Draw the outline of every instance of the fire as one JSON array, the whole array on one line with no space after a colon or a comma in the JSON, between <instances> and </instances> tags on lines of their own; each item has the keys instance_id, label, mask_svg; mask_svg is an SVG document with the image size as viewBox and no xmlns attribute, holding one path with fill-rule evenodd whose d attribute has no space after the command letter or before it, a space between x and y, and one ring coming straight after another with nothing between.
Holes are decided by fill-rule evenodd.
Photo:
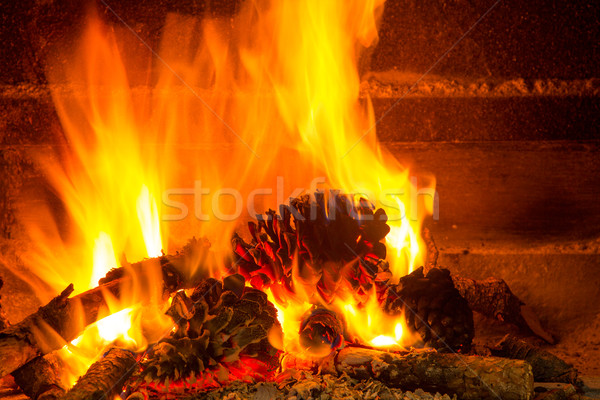
<instances>
[{"instance_id":1,"label":"fire","mask_svg":"<svg viewBox=\"0 0 600 400\"><path fill-rule=\"evenodd\" d=\"M153 257L159 257L163 248L162 243L158 212L155 199L152 197L146 185L143 185L141 192L137 200L137 212L148 256Z\"/></svg>"},{"instance_id":2,"label":"fire","mask_svg":"<svg viewBox=\"0 0 600 400\"><path fill-rule=\"evenodd\" d=\"M233 20L204 20L172 14L167 17L157 59L127 56L133 36L123 27L108 28L93 15L78 47L65 67L49 69L49 80L55 84L52 94L65 136L65 147L52 156L40 155L37 159L65 207L67 231L51 210L40 210L37 221L57 221L44 229L30 218L24 219L34 246L23 256L32 270L50 287L40 294L43 301L72 281L78 293L95 286L108 270L128 265L126 260L140 260L180 248L190 236L208 236L216 252L227 248L240 220L287 201L285 194L298 195L294 189L337 189L357 195L386 210L391 228L387 240L389 261L396 280L423 261L419 240L420 224L428 210L415 211L418 205L402 201L415 189L409 179L409 172L385 149L378 145L375 132L376 122L370 99L360 99L359 61L367 62L363 50L377 43L377 23L383 8L383 0L333 1L247 2ZM115 340L139 351L148 341L130 333L144 331L140 308L162 309L160 276L150 283L152 294L137 297L137 289L110 308L109 315L92 329L93 340L79 339L64 350L65 357L75 354L74 347L102 348ZM404 344L403 321L383 315L374 293L365 303L342 296L329 306L342 314L349 334L361 342L384 347ZM299 321L315 301L308 292L285 300L268 293L278 308L287 343L297 335ZM153 63L154 67L147 75L135 73ZM168 328L168 323L154 315L160 329ZM203 266L222 273L227 265ZM70 91L57 83L69 82ZM132 289L147 283L134 282Z\"/></svg>"},{"instance_id":3,"label":"fire","mask_svg":"<svg viewBox=\"0 0 600 400\"><path fill-rule=\"evenodd\" d=\"M120 266L116 259L111 238L106 232L100 232L94 243L93 254L93 272L89 287L94 287L101 278L103 278L110 269L117 268Z\"/></svg>"}]
</instances>

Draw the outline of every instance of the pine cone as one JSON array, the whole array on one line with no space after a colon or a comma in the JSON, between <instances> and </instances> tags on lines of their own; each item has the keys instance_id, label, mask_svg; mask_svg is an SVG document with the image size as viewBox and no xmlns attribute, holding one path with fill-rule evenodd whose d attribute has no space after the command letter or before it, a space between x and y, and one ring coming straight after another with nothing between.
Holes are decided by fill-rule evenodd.
<instances>
[{"instance_id":1,"label":"pine cone","mask_svg":"<svg viewBox=\"0 0 600 400\"><path fill-rule=\"evenodd\" d=\"M150 350L142 363L142 371L139 378L147 383L162 383L180 379L194 382L198 374L210 369L223 371L222 364L230 365L242 359L259 358L261 366L270 365L275 369L278 364L278 351L269 343L268 336L272 328L281 330L277 317L277 311L263 292L245 286L245 279L239 275L233 275L226 278L222 282L211 278L205 280L197 286L190 298L184 291L177 292L167 313L177 325L169 337L163 339ZM226 374L221 381L228 380Z\"/></svg>"},{"instance_id":2,"label":"pine cone","mask_svg":"<svg viewBox=\"0 0 600 400\"><path fill-rule=\"evenodd\" d=\"M256 288L261 289L275 284L290 292L295 293L291 276L292 265L296 262L300 278L315 286L321 297L327 302L332 300L341 283L347 283L354 294L360 296L370 292L378 274L389 274L389 266L385 260L386 248L383 241L390 230L384 209L375 210L364 198L356 205L351 196L334 194L326 201L324 193L316 192L312 201L308 194L291 200L289 206L281 206L279 215L271 209L264 215L257 215L258 223L250 222L248 226L253 240L249 244L236 234L232 240L238 271ZM317 282L311 281L316 276Z\"/></svg>"},{"instance_id":3,"label":"pine cone","mask_svg":"<svg viewBox=\"0 0 600 400\"><path fill-rule=\"evenodd\" d=\"M474 335L473 316L468 304L455 287L447 269L432 268L425 277L422 267L400 279L400 284L390 286L385 296L384 305L384 310L391 315L398 315L403 313L406 317L406 322L409 330L419 333L425 345L442 351L450 349L456 351L466 352L470 349L472 339Z\"/></svg>"}]
</instances>

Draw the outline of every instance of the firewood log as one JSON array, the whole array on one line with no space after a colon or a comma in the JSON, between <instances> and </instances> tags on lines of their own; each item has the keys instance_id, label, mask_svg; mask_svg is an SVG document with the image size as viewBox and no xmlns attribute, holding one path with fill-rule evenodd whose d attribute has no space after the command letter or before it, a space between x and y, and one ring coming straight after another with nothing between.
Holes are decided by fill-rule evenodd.
<instances>
[{"instance_id":1,"label":"firewood log","mask_svg":"<svg viewBox=\"0 0 600 400\"><path fill-rule=\"evenodd\" d=\"M539 320L531 308L514 295L504 280L495 278L490 278L479 281L452 274L452 279L455 286L466 300L472 310L494 319L513 324L522 329L528 330L551 344L555 343L554 338L542 326ZM437 266L439 253L432 235L428 229L424 229L423 236L427 249L427 258L424 268L424 273Z\"/></svg>"},{"instance_id":2,"label":"firewood log","mask_svg":"<svg viewBox=\"0 0 600 400\"><path fill-rule=\"evenodd\" d=\"M525 360L531 365L534 376L535 382L558 382L569 383L578 386L582 386L581 382L578 378L578 372L572 365L567 363L558 357L542 349L532 345L511 335L506 335L492 350L492 354L508 358Z\"/></svg>"},{"instance_id":3,"label":"firewood log","mask_svg":"<svg viewBox=\"0 0 600 400\"><path fill-rule=\"evenodd\" d=\"M70 301L68 297L73 291L73 285L69 285L61 294L42 307L19 323L12 326L0 333L0 376L5 376L34 358L61 347L59 340L48 340L45 333L48 327L56 331L62 331L70 314Z\"/></svg>"},{"instance_id":4,"label":"firewood log","mask_svg":"<svg viewBox=\"0 0 600 400\"><path fill-rule=\"evenodd\" d=\"M73 290L72 284L57 297L21 322L6 329L0 333L0 378L23 366L34 358L42 356L60 348L67 342L76 338L81 332L83 328L97 321L100 310L107 307L105 292L119 299L122 290L126 291L127 286L133 284L133 276L122 269L112 271L111 277L103 280L104 284L68 299ZM173 292L183 287L191 287L193 281L185 278L177 272L177 268L172 265L178 262L184 262L181 257L164 257L142 261L131 266L136 279L143 284L145 279L152 279L162 273L164 290L166 294Z\"/></svg>"},{"instance_id":5,"label":"firewood log","mask_svg":"<svg viewBox=\"0 0 600 400\"><path fill-rule=\"evenodd\" d=\"M346 347L339 352L336 357L329 357L326 361L326 365L290 359L291 355L286 355L287 359L282 360L282 365L297 368L320 369L325 372L344 373L355 379L376 379L388 386L405 390L414 390L421 387L424 391L446 393L452 395L456 394L459 398L469 400L482 399L527 400L533 398L533 375L531 367L527 362L496 357L467 356L434 352L414 352L406 354L392 353L378 350L355 347Z\"/></svg>"},{"instance_id":6,"label":"firewood log","mask_svg":"<svg viewBox=\"0 0 600 400\"><path fill-rule=\"evenodd\" d=\"M547 342L553 344L554 342L552 335L545 331L531 308L514 295L504 280L495 278L490 278L478 281L454 275L452 277L455 286L466 300L473 311L477 311L486 316L497 319L501 321L513 324L522 329L529 330Z\"/></svg>"},{"instance_id":7,"label":"firewood log","mask_svg":"<svg viewBox=\"0 0 600 400\"><path fill-rule=\"evenodd\" d=\"M60 379L61 369L60 361L55 354L49 354L43 357L38 357L23 366L12 373L15 383L22 389L23 393L33 400L56 400L63 396L66 391Z\"/></svg>"},{"instance_id":8,"label":"firewood log","mask_svg":"<svg viewBox=\"0 0 600 400\"><path fill-rule=\"evenodd\" d=\"M47 354L64 346L65 342L75 339L81 332L82 328L96 321L101 308L107 307L103 292L107 292L117 297L120 293L122 281L115 281L105 285L101 286L80 294L72 298L68 298L74 289L72 283L58 296L19 323L11 326L0 333L0 377L16 370L35 358ZM77 319L82 316L83 321Z\"/></svg>"},{"instance_id":9,"label":"firewood log","mask_svg":"<svg viewBox=\"0 0 600 400\"><path fill-rule=\"evenodd\" d=\"M131 352L121 349L113 348L100 360L94 363L88 370L67 393L61 400L111 400L116 394L120 393L126 380L135 372L137 364L134 356Z\"/></svg>"}]
</instances>

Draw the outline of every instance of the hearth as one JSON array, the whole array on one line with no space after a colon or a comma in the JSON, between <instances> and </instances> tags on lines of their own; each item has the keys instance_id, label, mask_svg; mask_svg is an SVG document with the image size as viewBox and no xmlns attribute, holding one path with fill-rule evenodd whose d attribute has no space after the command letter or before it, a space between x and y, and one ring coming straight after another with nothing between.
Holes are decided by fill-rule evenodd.
<instances>
[{"instance_id":1,"label":"hearth","mask_svg":"<svg viewBox=\"0 0 600 400\"><path fill-rule=\"evenodd\" d=\"M307 2L229 1L117 3L102 0L85 5L50 1L8 6L2 35L9 51L2 57L0 152L2 221L0 347L1 396L40 399L361 398L578 399L597 394L599 313L598 256L598 119L597 40L596 5L532 2L522 6L501 1L449 2Z\"/></svg>"}]
</instances>

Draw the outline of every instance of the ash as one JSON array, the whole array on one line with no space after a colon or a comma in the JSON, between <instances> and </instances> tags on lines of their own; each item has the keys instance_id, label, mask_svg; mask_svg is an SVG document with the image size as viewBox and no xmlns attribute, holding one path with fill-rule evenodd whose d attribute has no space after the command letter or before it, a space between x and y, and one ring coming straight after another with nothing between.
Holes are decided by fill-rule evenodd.
<instances>
[{"instance_id":1,"label":"ash","mask_svg":"<svg viewBox=\"0 0 600 400\"><path fill-rule=\"evenodd\" d=\"M330 375L314 375L308 372L299 372L278 383L269 383L247 384L236 382L227 387L202 393L198 393L192 396L183 398L187 400L215 400L219 399L232 400L325 400L336 399L340 400L361 399L404 400L456 400L456 396L451 397L446 394L431 394L419 389L413 392L389 388L381 382L373 379L363 380L352 379L346 373L338 377Z\"/></svg>"}]
</instances>

